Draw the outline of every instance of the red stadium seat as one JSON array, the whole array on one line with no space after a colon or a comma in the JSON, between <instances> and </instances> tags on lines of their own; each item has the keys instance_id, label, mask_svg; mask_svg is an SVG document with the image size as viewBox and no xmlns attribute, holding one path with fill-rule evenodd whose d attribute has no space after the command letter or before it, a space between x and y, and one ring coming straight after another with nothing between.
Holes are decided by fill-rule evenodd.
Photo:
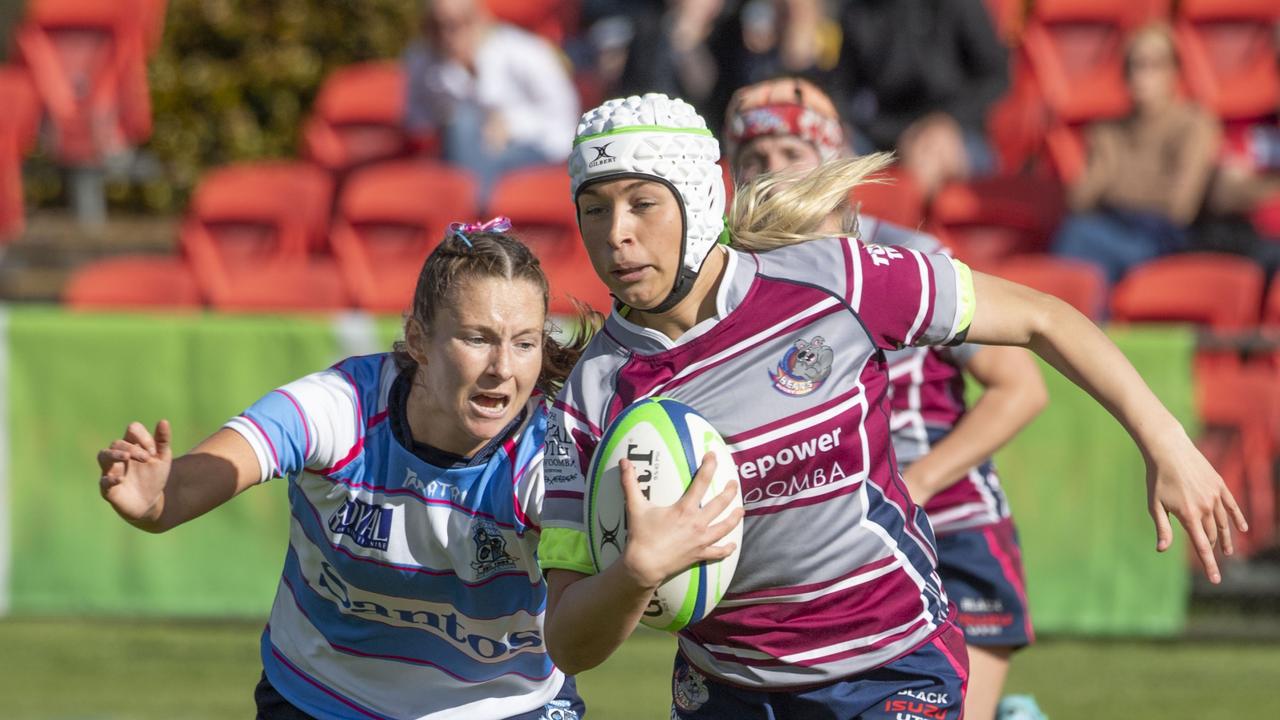
<instances>
[{"instance_id":1,"label":"red stadium seat","mask_svg":"<svg viewBox=\"0 0 1280 720\"><path fill-rule=\"evenodd\" d=\"M992 106L987 118L987 133L997 156L999 172L1016 174L1036 165L1035 161L1041 149L1046 129L1050 120L1048 110L1032 75L1020 53L1011 53L1011 82L1009 91Z\"/></svg>"},{"instance_id":2,"label":"red stadium seat","mask_svg":"<svg viewBox=\"0 0 1280 720\"><path fill-rule=\"evenodd\" d=\"M351 65L335 71L326 79L316 99L311 115L303 130L303 155L332 172L341 174L359 166L405 156L415 150L414 142L405 132L402 125L405 101L405 79L400 64L394 60Z\"/></svg>"},{"instance_id":3,"label":"red stadium seat","mask_svg":"<svg viewBox=\"0 0 1280 720\"><path fill-rule=\"evenodd\" d=\"M1043 145L1048 165L1055 177L1065 184L1071 184L1083 173L1087 164L1087 156L1088 150L1083 127L1079 125L1070 125L1063 123L1056 123L1045 133Z\"/></svg>"},{"instance_id":4,"label":"red stadium seat","mask_svg":"<svg viewBox=\"0 0 1280 720\"><path fill-rule=\"evenodd\" d=\"M75 272L64 289L62 297L65 306L78 310L197 309L203 304L193 273L180 257L133 256L107 259L88 264Z\"/></svg>"},{"instance_id":5,"label":"red stadium seat","mask_svg":"<svg viewBox=\"0 0 1280 720\"><path fill-rule=\"evenodd\" d=\"M580 238L575 207L571 200L567 170L562 164L515 171L501 178L494 188L487 215L504 215L511 218L515 234L530 246L539 259L548 277L551 291L550 312L563 315L576 315L573 299L583 302L599 312L607 313L612 305L608 290L596 275Z\"/></svg>"},{"instance_id":6,"label":"red stadium seat","mask_svg":"<svg viewBox=\"0 0 1280 720\"><path fill-rule=\"evenodd\" d=\"M1245 330L1258 323L1264 280L1263 273L1254 262L1237 256L1214 253L1185 253L1158 259L1135 268L1115 287L1111 299L1112 317L1118 321L1167 322L1190 322L1223 332Z\"/></svg>"},{"instance_id":7,"label":"red stadium seat","mask_svg":"<svg viewBox=\"0 0 1280 720\"><path fill-rule=\"evenodd\" d=\"M876 182L868 182L855 187L850 193L850 203L857 207L860 213L864 213L907 228L918 229L923 222L925 201L922 192L912 177L896 165L883 172Z\"/></svg>"},{"instance_id":8,"label":"red stadium seat","mask_svg":"<svg viewBox=\"0 0 1280 720\"><path fill-rule=\"evenodd\" d=\"M485 0L485 4L492 15L499 20L515 25L542 36L557 46L561 46L567 37L577 31L579 4L578 0Z\"/></svg>"},{"instance_id":9,"label":"red stadium seat","mask_svg":"<svg viewBox=\"0 0 1280 720\"><path fill-rule=\"evenodd\" d=\"M930 226L958 257L978 270L990 270L1011 255L1043 251L1064 211L1061 188L1056 182L1035 176L998 176L949 185L939 192L929 207Z\"/></svg>"},{"instance_id":10,"label":"red stadium seat","mask_svg":"<svg viewBox=\"0 0 1280 720\"><path fill-rule=\"evenodd\" d=\"M1021 0L983 0L985 5L1000 38L1008 44L1012 45L1016 43L1020 35L1025 19L1025 7L1026 3Z\"/></svg>"},{"instance_id":11,"label":"red stadium seat","mask_svg":"<svg viewBox=\"0 0 1280 720\"><path fill-rule=\"evenodd\" d=\"M141 0L142 20L145 37L149 53L153 53L159 47L162 40L168 6L167 0Z\"/></svg>"},{"instance_id":12,"label":"red stadium seat","mask_svg":"<svg viewBox=\"0 0 1280 720\"><path fill-rule=\"evenodd\" d=\"M1062 299L1091 320L1098 322L1102 316L1107 294L1106 281L1100 270L1096 266L1081 261L1045 255L1024 255L1001 262L993 271L995 275Z\"/></svg>"},{"instance_id":13,"label":"red stadium seat","mask_svg":"<svg viewBox=\"0 0 1280 720\"><path fill-rule=\"evenodd\" d=\"M0 245L20 235L25 227L25 212L21 165L21 154L18 149L18 134L11 117L0 116Z\"/></svg>"},{"instance_id":14,"label":"red stadium seat","mask_svg":"<svg viewBox=\"0 0 1280 720\"><path fill-rule=\"evenodd\" d=\"M5 108L0 114L0 244L20 236L25 226L25 212L21 163L24 155L32 149L37 138L41 109L33 86L24 68L0 64L0 108Z\"/></svg>"},{"instance_id":15,"label":"red stadium seat","mask_svg":"<svg viewBox=\"0 0 1280 720\"><path fill-rule=\"evenodd\" d=\"M1271 278L1270 287L1266 299L1262 314L1262 325L1272 328L1280 328L1280 272Z\"/></svg>"},{"instance_id":16,"label":"red stadium seat","mask_svg":"<svg viewBox=\"0 0 1280 720\"><path fill-rule=\"evenodd\" d=\"M723 158L716 163L720 166L722 173L722 177L726 193L725 208L727 214L732 205L733 199L735 195L736 187L732 178L728 161Z\"/></svg>"},{"instance_id":17,"label":"red stadium seat","mask_svg":"<svg viewBox=\"0 0 1280 720\"><path fill-rule=\"evenodd\" d=\"M359 307L372 312L402 313L410 308L421 266L428 255L440 242L449 223L455 221L469 222L478 219L475 204L476 180L464 170L429 162L403 160L368 167L357 171L349 178L341 193L330 241L350 293Z\"/></svg>"},{"instance_id":18,"label":"red stadium seat","mask_svg":"<svg viewBox=\"0 0 1280 720\"><path fill-rule=\"evenodd\" d=\"M333 186L325 171L305 163L269 162L229 166L210 172L197 188L180 231L180 241L204 295L215 308L226 310L272 311L338 309L350 304L334 262L312 253L323 247Z\"/></svg>"},{"instance_id":19,"label":"red stadium seat","mask_svg":"<svg viewBox=\"0 0 1280 720\"><path fill-rule=\"evenodd\" d=\"M1217 368L1201 363L1197 372L1196 396L1199 414L1208 430L1204 437L1209 438L1216 434L1226 434L1233 446L1225 451L1238 453L1238 457L1222 457L1227 467L1218 469L1250 521L1250 532L1236 539L1242 553L1247 555L1267 546L1274 540L1277 523L1273 466L1278 453L1280 429L1280 399L1274 371L1254 366L1233 369Z\"/></svg>"},{"instance_id":20,"label":"red stadium seat","mask_svg":"<svg viewBox=\"0 0 1280 720\"><path fill-rule=\"evenodd\" d=\"M60 161L73 165L90 165L148 139L151 132L151 109L145 62L147 32L142 19L147 17L143 0L35 0L29 4L26 20L15 33L19 59L26 67L54 128L54 149Z\"/></svg>"},{"instance_id":21,"label":"red stadium seat","mask_svg":"<svg viewBox=\"0 0 1280 720\"><path fill-rule=\"evenodd\" d=\"M15 131L19 150L24 153L34 149L37 140L42 111L38 95L30 77L25 68L14 65L0 65L0 107L6 108L2 118L12 124L9 126Z\"/></svg>"},{"instance_id":22,"label":"red stadium seat","mask_svg":"<svg viewBox=\"0 0 1280 720\"><path fill-rule=\"evenodd\" d=\"M1140 3L1120 3L1109 0L1040 0L1033 5L1024 33L1022 48L1031 71L1052 113L1065 122L1076 123L1123 114L1129 105L1123 70L1124 43L1128 32L1150 19L1151 10Z\"/></svg>"},{"instance_id":23,"label":"red stadium seat","mask_svg":"<svg viewBox=\"0 0 1280 720\"><path fill-rule=\"evenodd\" d=\"M1280 71L1277 67L1276 23L1280 21L1280 4L1273 0L1183 0L1179 4L1175 28L1184 79L1194 97L1226 121L1255 120L1274 115L1280 107Z\"/></svg>"}]
</instances>

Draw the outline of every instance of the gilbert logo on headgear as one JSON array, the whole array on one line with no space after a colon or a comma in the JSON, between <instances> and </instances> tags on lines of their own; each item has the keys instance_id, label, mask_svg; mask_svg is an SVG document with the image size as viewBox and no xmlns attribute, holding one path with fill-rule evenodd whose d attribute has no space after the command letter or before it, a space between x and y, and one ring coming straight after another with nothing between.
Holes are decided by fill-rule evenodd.
<instances>
[{"instance_id":1,"label":"gilbert logo on headgear","mask_svg":"<svg viewBox=\"0 0 1280 720\"><path fill-rule=\"evenodd\" d=\"M484 223L471 223L453 222L448 227L448 232L469 247L474 247L468 236L472 234L483 232L504 233L512 229L512 221L507 216L497 216Z\"/></svg>"},{"instance_id":2,"label":"gilbert logo on headgear","mask_svg":"<svg viewBox=\"0 0 1280 720\"><path fill-rule=\"evenodd\" d=\"M609 154L608 149L614 142L611 142L590 148L596 152L596 156L588 165L588 167L596 167L600 165L611 163L617 161L616 157Z\"/></svg>"}]
</instances>

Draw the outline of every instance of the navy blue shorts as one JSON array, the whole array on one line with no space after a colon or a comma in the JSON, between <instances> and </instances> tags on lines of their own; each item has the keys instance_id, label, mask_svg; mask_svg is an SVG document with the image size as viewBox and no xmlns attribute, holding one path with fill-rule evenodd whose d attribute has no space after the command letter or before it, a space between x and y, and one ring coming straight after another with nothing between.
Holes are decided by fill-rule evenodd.
<instances>
[{"instance_id":1,"label":"navy blue shorts","mask_svg":"<svg viewBox=\"0 0 1280 720\"><path fill-rule=\"evenodd\" d=\"M552 701L542 708L533 710L513 717L508 720L581 720L586 717L584 703L577 691L575 679L570 676L566 676L562 689ZM256 720L316 720L290 703L271 685L264 672L255 690L255 700L257 708Z\"/></svg>"},{"instance_id":2,"label":"navy blue shorts","mask_svg":"<svg viewBox=\"0 0 1280 720\"><path fill-rule=\"evenodd\" d=\"M884 666L837 682L796 691L765 691L741 688L711 679L687 663L683 656L677 655L673 680L672 720L957 720L963 716L963 700L968 671L968 662L963 637L959 629L949 623L946 629L915 651Z\"/></svg>"},{"instance_id":3,"label":"navy blue shorts","mask_svg":"<svg viewBox=\"0 0 1280 720\"><path fill-rule=\"evenodd\" d=\"M938 535L936 539L939 561L938 572L951 604L958 609L957 623L964 631L967 643L976 646L1021 648L1035 641L1026 596L1024 572L1016 530L1011 520L1007 519L995 524Z\"/></svg>"}]
</instances>

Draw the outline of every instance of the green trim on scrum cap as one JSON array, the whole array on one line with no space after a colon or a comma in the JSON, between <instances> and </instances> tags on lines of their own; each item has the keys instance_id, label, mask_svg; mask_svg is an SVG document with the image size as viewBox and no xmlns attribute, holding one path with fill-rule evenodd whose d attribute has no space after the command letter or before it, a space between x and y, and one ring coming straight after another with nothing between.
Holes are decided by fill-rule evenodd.
<instances>
[{"instance_id":1,"label":"green trim on scrum cap","mask_svg":"<svg viewBox=\"0 0 1280 720\"><path fill-rule=\"evenodd\" d=\"M581 136L575 139L573 144L575 148L581 143L622 134L642 132L659 132L696 135L714 138L713 134L709 129L695 128L676 128L654 125L632 125L590 135Z\"/></svg>"}]
</instances>

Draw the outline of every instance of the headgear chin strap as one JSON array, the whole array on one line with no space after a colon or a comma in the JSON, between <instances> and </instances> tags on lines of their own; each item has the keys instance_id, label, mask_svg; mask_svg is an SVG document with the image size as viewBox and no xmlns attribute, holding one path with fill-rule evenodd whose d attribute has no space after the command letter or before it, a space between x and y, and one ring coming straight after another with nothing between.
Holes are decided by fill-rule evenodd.
<instances>
[{"instance_id":1,"label":"headgear chin strap","mask_svg":"<svg viewBox=\"0 0 1280 720\"><path fill-rule=\"evenodd\" d=\"M688 295L701 268L724 229L725 192L722 171L719 165L719 144L692 106L658 93L608 101L583 115L578 125L574 147L569 159L571 194L575 203L583 187L594 182L631 177L637 177L661 182L672 191L681 209L683 235L678 270L671 292L653 308L636 308L648 312L666 312Z\"/></svg>"}]
</instances>

